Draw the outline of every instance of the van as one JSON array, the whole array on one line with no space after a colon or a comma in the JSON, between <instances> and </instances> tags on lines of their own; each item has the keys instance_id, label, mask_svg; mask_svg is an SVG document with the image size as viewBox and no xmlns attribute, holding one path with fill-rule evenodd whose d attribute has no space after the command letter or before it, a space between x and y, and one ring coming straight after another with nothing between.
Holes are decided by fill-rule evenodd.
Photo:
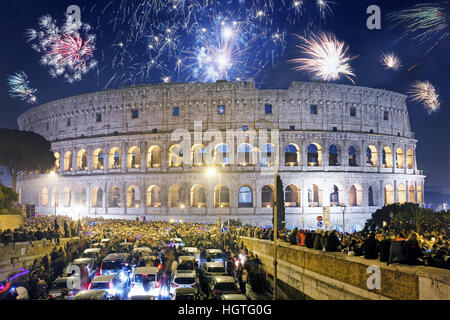
<instances>
[{"instance_id":1,"label":"van","mask_svg":"<svg viewBox=\"0 0 450 320\"><path fill-rule=\"evenodd\" d=\"M129 273L131 272L131 268L128 263L128 254L124 253L114 253L110 254L104 258L101 264L100 270L99 274L102 275L119 274L121 281L128 283L129 281Z\"/></svg>"}]
</instances>

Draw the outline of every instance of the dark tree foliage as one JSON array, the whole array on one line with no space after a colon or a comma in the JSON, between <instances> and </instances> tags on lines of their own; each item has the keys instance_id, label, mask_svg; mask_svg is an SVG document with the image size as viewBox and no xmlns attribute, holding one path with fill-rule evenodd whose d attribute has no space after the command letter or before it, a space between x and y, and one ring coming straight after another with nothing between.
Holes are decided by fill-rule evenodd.
<instances>
[{"instance_id":1,"label":"dark tree foliage","mask_svg":"<svg viewBox=\"0 0 450 320\"><path fill-rule=\"evenodd\" d=\"M8 211L12 210L13 206L13 203L17 201L18 200L18 196L16 192L11 188L6 187L0 184L0 213L3 213L4 210L6 214Z\"/></svg>"},{"instance_id":2,"label":"dark tree foliage","mask_svg":"<svg viewBox=\"0 0 450 320\"><path fill-rule=\"evenodd\" d=\"M17 176L20 174L34 172L47 172L53 168L56 160L52 151L50 142L40 135L32 132L6 129L0 129L0 166L4 166L6 168L12 179L12 186L13 190L16 190L16 186Z\"/></svg>"},{"instance_id":3,"label":"dark tree foliage","mask_svg":"<svg viewBox=\"0 0 450 320\"><path fill-rule=\"evenodd\" d=\"M277 216L277 226L279 230L285 228L285 206L284 193L284 189L282 181L279 175L277 175L277 188L276 192ZM274 215L272 218L272 224L274 224ZM273 208L273 212L274 214L274 210Z\"/></svg>"}]
</instances>

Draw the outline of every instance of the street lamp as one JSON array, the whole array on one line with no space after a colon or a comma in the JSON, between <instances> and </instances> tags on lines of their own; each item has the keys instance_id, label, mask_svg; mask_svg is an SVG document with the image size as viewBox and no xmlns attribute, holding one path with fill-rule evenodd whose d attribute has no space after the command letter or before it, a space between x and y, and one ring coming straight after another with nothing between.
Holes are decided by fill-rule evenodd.
<instances>
[{"instance_id":1,"label":"street lamp","mask_svg":"<svg viewBox=\"0 0 450 320\"><path fill-rule=\"evenodd\" d=\"M273 216L274 222L274 244L273 242L274 248L274 262L273 260L274 267L273 296L273 300L276 300L277 294L277 288L276 284L277 280L277 239L278 234L277 200L277 145L275 145L274 148L274 198L274 218ZM270 124L273 130L275 129L274 124L270 121L264 119L254 120L250 127L250 132L254 128L256 123L260 122L264 122ZM255 129L255 130L259 132L259 129Z\"/></svg>"},{"instance_id":2,"label":"street lamp","mask_svg":"<svg viewBox=\"0 0 450 320\"><path fill-rule=\"evenodd\" d=\"M345 214L346 206L345 204L341 204L342 212L342 218L343 226L342 224L343 230L343 234L345 234Z\"/></svg>"},{"instance_id":3,"label":"street lamp","mask_svg":"<svg viewBox=\"0 0 450 320\"><path fill-rule=\"evenodd\" d=\"M214 167L210 167L207 171L208 176L212 177L216 175L217 173L218 177L219 193L219 200L218 198L219 206L219 213L218 226L220 229L220 231L222 227L221 218L221 210L222 206L221 197L221 172L215 168Z\"/></svg>"}]
</instances>

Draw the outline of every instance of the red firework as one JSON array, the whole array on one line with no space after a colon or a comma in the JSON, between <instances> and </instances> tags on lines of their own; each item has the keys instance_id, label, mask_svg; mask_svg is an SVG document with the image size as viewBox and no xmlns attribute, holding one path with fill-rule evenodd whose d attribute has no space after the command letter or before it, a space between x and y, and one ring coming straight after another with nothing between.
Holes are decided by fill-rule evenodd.
<instances>
[{"instance_id":1,"label":"red firework","mask_svg":"<svg viewBox=\"0 0 450 320\"><path fill-rule=\"evenodd\" d=\"M56 64L61 67L66 66L70 66L74 69L81 67L85 68L87 64L87 59L93 56L92 49L90 45L91 40L84 41L78 34L72 35L66 34L62 34L60 38L52 44L51 48L50 55L56 58Z\"/></svg>"}]
</instances>

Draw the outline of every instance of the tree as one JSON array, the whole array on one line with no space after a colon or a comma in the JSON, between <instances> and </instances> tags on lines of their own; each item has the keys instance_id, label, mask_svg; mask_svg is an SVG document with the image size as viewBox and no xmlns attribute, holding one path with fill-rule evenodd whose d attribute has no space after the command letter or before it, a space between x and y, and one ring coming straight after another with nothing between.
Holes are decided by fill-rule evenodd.
<instances>
[{"instance_id":1,"label":"tree","mask_svg":"<svg viewBox=\"0 0 450 320\"><path fill-rule=\"evenodd\" d=\"M6 187L0 184L0 209L4 209L8 210L12 208L12 204L18 200L18 196L16 192L11 188Z\"/></svg>"},{"instance_id":2,"label":"tree","mask_svg":"<svg viewBox=\"0 0 450 320\"><path fill-rule=\"evenodd\" d=\"M284 191L283 184L281 179L279 175L277 175L277 185L276 194L277 216L277 225L278 229L284 229L285 227L285 210ZM274 224L274 215L272 218L272 224ZM273 212L274 214L274 210L273 208Z\"/></svg>"},{"instance_id":3,"label":"tree","mask_svg":"<svg viewBox=\"0 0 450 320\"><path fill-rule=\"evenodd\" d=\"M6 129L0 129L0 166L4 166L12 179L12 189L16 190L17 175L36 171L41 172L45 172L52 169L56 160L52 151L50 142L40 135L32 132Z\"/></svg>"}]
</instances>

